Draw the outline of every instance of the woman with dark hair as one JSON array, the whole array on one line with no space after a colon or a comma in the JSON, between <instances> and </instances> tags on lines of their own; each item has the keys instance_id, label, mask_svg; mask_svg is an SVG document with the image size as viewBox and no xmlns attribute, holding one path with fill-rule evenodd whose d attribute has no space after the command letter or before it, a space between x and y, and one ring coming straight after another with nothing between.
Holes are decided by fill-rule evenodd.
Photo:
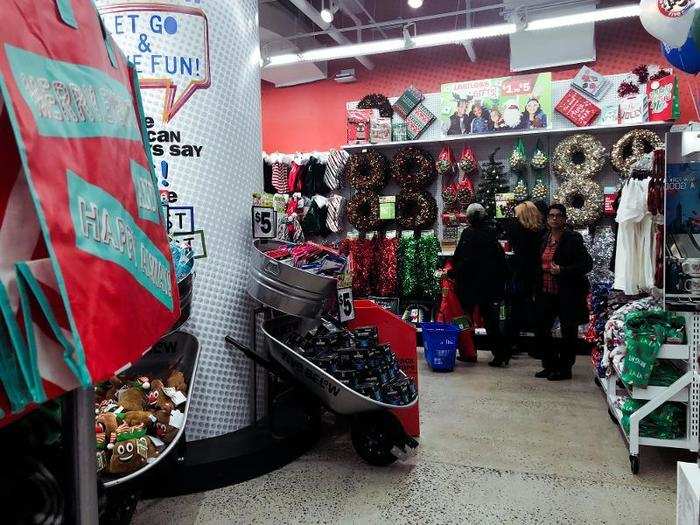
<instances>
[{"instance_id":1,"label":"woman with dark hair","mask_svg":"<svg viewBox=\"0 0 700 525\"><path fill-rule=\"evenodd\" d=\"M485 109L481 101L476 101L473 106L470 114L471 120L471 133L484 133L489 131L491 122L488 110Z\"/></svg>"},{"instance_id":2,"label":"woman with dark hair","mask_svg":"<svg viewBox=\"0 0 700 525\"><path fill-rule=\"evenodd\" d=\"M541 253L541 264L535 304L537 319L536 335L538 346L543 354L543 369L534 376L553 381L571 379L572 375L571 371L576 359L576 350L578 343L578 325L588 322L589 314L587 298L590 289L587 274L592 270L592 259L585 246L581 235L577 232L566 229L566 208L560 204L553 204L548 207L547 219L548 231L542 244ZM559 345L553 344L551 333L556 317L560 320L562 341Z\"/></svg>"},{"instance_id":3,"label":"woman with dark hair","mask_svg":"<svg viewBox=\"0 0 700 525\"><path fill-rule=\"evenodd\" d=\"M490 227L485 209L482 205L475 203L469 206L466 213L469 226L462 233L453 258L457 295L465 313L471 314L477 306L483 319L494 358L488 365L496 367L506 366L510 358L510 353L502 339L500 327L500 303L503 298L507 271L504 251L499 243L494 229Z\"/></svg>"},{"instance_id":4,"label":"woman with dark hair","mask_svg":"<svg viewBox=\"0 0 700 525\"><path fill-rule=\"evenodd\" d=\"M503 220L505 237L510 244L513 254L509 261L512 275L510 299L511 311L507 332L513 346L518 342L520 332L527 328L532 324L534 309L534 297L540 260L543 231L543 222L542 215L534 203L527 201L515 206L515 218Z\"/></svg>"},{"instance_id":5,"label":"woman with dark hair","mask_svg":"<svg viewBox=\"0 0 700 525\"><path fill-rule=\"evenodd\" d=\"M538 99L533 97L529 99L525 106L525 110L522 115L520 127L522 129L543 128L547 128L548 123L547 116L541 107L541 105Z\"/></svg>"}]
</instances>

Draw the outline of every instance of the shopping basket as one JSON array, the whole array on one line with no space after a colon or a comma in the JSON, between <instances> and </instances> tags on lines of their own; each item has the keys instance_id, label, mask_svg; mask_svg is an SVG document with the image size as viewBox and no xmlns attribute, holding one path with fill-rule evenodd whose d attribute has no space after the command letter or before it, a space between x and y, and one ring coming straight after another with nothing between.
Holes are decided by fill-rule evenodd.
<instances>
[{"instance_id":1,"label":"shopping basket","mask_svg":"<svg viewBox=\"0 0 700 525\"><path fill-rule=\"evenodd\" d=\"M433 322L431 323L420 323L422 334L425 358L429 366L435 371L451 371L454 369L456 356L459 332L459 328L451 324L443 323Z\"/></svg>"}]
</instances>

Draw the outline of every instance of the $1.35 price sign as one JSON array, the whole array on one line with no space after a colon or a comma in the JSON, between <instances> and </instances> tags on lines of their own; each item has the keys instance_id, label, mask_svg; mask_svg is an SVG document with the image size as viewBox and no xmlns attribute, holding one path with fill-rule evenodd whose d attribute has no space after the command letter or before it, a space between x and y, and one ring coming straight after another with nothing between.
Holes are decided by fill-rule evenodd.
<instances>
[{"instance_id":1,"label":"$1.35 price sign","mask_svg":"<svg viewBox=\"0 0 700 525\"><path fill-rule=\"evenodd\" d=\"M271 239L276 237L276 229L277 221L276 212L273 208L254 206L252 208L252 217L253 239Z\"/></svg>"},{"instance_id":2,"label":"$1.35 price sign","mask_svg":"<svg viewBox=\"0 0 700 525\"><path fill-rule=\"evenodd\" d=\"M355 313L352 288L348 287L349 288L338 288L337 291L339 314L339 321L342 322L352 321L355 317Z\"/></svg>"}]
</instances>

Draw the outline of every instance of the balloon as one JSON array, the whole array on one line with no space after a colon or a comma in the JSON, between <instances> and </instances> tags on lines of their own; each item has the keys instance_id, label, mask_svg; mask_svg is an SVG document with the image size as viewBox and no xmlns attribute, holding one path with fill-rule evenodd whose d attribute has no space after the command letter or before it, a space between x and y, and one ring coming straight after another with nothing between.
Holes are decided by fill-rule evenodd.
<instances>
[{"instance_id":1,"label":"balloon","mask_svg":"<svg viewBox=\"0 0 700 525\"><path fill-rule=\"evenodd\" d=\"M644 27L651 35L675 48L680 48L686 41L695 16L695 0L640 0L640 20Z\"/></svg>"},{"instance_id":2,"label":"balloon","mask_svg":"<svg viewBox=\"0 0 700 525\"><path fill-rule=\"evenodd\" d=\"M671 65L687 73L696 74L700 71L700 50L697 45L691 34L680 48L674 48L662 42L661 46L663 54Z\"/></svg>"}]
</instances>

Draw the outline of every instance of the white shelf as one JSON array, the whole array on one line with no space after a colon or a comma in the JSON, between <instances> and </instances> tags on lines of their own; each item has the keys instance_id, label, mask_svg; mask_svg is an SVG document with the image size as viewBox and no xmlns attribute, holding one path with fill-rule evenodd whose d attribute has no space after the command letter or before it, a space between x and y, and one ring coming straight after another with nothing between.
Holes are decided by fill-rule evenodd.
<instances>
[{"instance_id":1,"label":"white shelf","mask_svg":"<svg viewBox=\"0 0 700 525\"><path fill-rule=\"evenodd\" d=\"M669 359L688 360L690 355L690 349L689 345L671 344L663 344L661 349L658 355L657 354L657 359Z\"/></svg>"},{"instance_id":2,"label":"white shelf","mask_svg":"<svg viewBox=\"0 0 700 525\"><path fill-rule=\"evenodd\" d=\"M616 377L633 399L648 401L664 393L664 392L669 387L649 385L645 388L638 387L625 383L621 376L621 371L613 363L613 369L615 372ZM689 390L687 386L685 388L667 400L687 403L689 400Z\"/></svg>"},{"instance_id":3,"label":"white shelf","mask_svg":"<svg viewBox=\"0 0 700 525\"><path fill-rule=\"evenodd\" d=\"M664 127L669 128L674 124L669 122L643 122L645 123L629 124L597 125L584 127L526 130L519 130L507 132L471 134L452 136L446 136L436 139L421 139L390 142L375 144L349 144L341 147L346 150L351 151L366 149L393 148L407 145L438 144L453 142L462 142L474 140L484 140L496 138L547 135L552 135L565 133L604 132L644 127Z\"/></svg>"},{"instance_id":4,"label":"white shelf","mask_svg":"<svg viewBox=\"0 0 700 525\"><path fill-rule=\"evenodd\" d=\"M689 442L688 438L668 439L663 439L648 437L643 437L639 436L639 445L646 446L687 449L689 448ZM621 433L629 444L629 435L627 434L622 426L622 411L616 406L611 408L611 410L614 414L617 420Z\"/></svg>"}]
</instances>

